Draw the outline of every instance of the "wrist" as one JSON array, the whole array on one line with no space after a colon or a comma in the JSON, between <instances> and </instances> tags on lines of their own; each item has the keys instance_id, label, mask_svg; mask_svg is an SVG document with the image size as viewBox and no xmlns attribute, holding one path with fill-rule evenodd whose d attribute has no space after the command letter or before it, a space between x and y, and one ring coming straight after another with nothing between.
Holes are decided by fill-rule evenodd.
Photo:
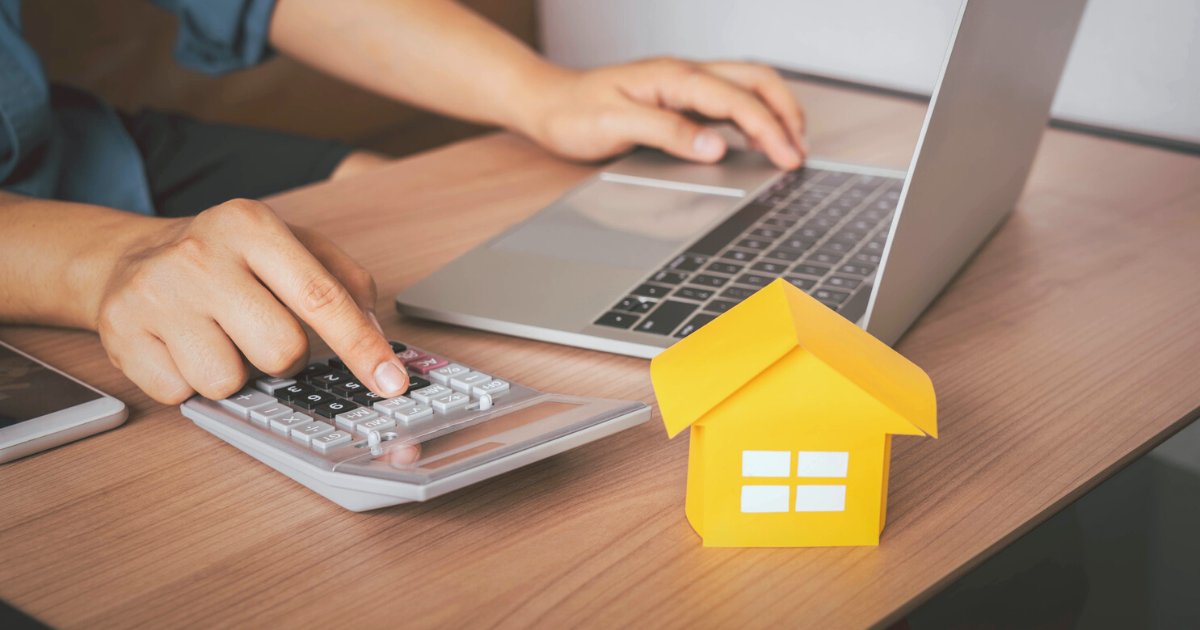
<instances>
[{"instance_id":1,"label":"wrist","mask_svg":"<svg viewBox=\"0 0 1200 630\"><path fill-rule=\"evenodd\" d=\"M576 78L581 72L552 64L539 57L534 57L528 65L516 72L503 100L505 104L503 120L497 122L502 126L539 142L542 134L541 129L546 118L546 113L558 98L558 92L567 84Z\"/></svg>"}]
</instances>

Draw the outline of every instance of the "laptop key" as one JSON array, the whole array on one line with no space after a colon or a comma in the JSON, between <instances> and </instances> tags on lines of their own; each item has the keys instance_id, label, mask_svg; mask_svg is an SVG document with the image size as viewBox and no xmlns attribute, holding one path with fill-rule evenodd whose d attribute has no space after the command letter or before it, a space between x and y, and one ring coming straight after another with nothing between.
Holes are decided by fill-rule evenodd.
<instances>
[{"instance_id":1,"label":"laptop key","mask_svg":"<svg viewBox=\"0 0 1200 630\"><path fill-rule=\"evenodd\" d=\"M783 234L782 230L760 227L750 232L751 236L757 237L768 240L777 238Z\"/></svg>"},{"instance_id":2,"label":"laptop key","mask_svg":"<svg viewBox=\"0 0 1200 630\"><path fill-rule=\"evenodd\" d=\"M866 237L865 231L850 229L844 229L833 235L832 240L842 242L854 244L857 243Z\"/></svg>"},{"instance_id":3,"label":"laptop key","mask_svg":"<svg viewBox=\"0 0 1200 630\"><path fill-rule=\"evenodd\" d=\"M677 332L674 336L678 338L683 338L702 327L714 319L716 315L698 314L691 319L686 325Z\"/></svg>"},{"instance_id":4,"label":"laptop key","mask_svg":"<svg viewBox=\"0 0 1200 630\"><path fill-rule=\"evenodd\" d=\"M813 297L824 303L840 304L842 302L849 296L848 292L822 288L815 290L812 294Z\"/></svg>"},{"instance_id":5,"label":"laptop key","mask_svg":"<svg viewBox=\"0 0 1200 630\"><path fill-rule=\"evenodd\" d=\"M635 322L639 319L638 315L613 311L609 311L594 322L597 325L607 326L616 328L627 329Z\"/></svg>"},{"instance_id":6,"label":"laptop key","mask_svg":"<svg viewBox=\"0 0 1200 630\"><path fill-rule=\"evenodd\" d=\"M872 265L849 264L843 264L838 269L840 273L857 276L866 276L873 272L876 266Z\"/></svg>"},{"instance_id":7,"label":"laptop key","mask_svg":"<svg viewBox=\"0 0 1200 630\"><path fill-rule=\"evenodd\" d=\"M766 258L776 261L793 262L799 259L803 254L802 252L789 249L782 248L774 250L766 255Z\"/></svg>"},{"instance_id":8,"label":"laptop key","mask_svg":"<svg viewBox=\"0 0 1200 630\"><path fill-rule=\"evenodd\" d=\"M764 287L775 279L775 278L767 276L754 274L742 274L735 282L739 284L749 285L759 288Z\"/></svg>"},{"instance_id":9,"label":"laptop key","mask_svg":"<svg viewBox=\"0 0 1200 630\"><path fill-rule=\"evenodd\" d=\"M830 268L825 266L803 263L797 266L791 271L794 273L818 277L822 277L830 271Z\"/></svg>"},{"instance_id":10,"label":"laptop key","mask_svg":"<svg viewBox=\"0 0 1200 630\"><path fill-rule=\"evenodd\" d=\"M725 312L738 304L735 302L720 300L716 300L707 304L703 308L704 311L720 314Z\"/></svg>"},{"instance_id":11,"label":"laptop key","mask_svg":"<svg viewBox=\"0 0 1200 630\"><path fill-rule=\"evenodd\" d=\"M691 252L707 255L714 255L736 239L750 227L770 211L775 205L756 202L747 205L729 217L720 225L711 231L689 248Z\"/></svg>"},{"instance_id":12,"label":"laptop key","mask_svg":"<svg viewBox=\"0 0 1200 630\"><path fill-rule=\"evenodd\" d=\"M705 274L701 274L692 278L691 283L711 287L722 287L728 280L728 278Z\"/></svg>"},{"instance_id":13,"label":"laptop key","mask_svg":"<svg viewBox=\"0 0 1200 630\"><path fill-rule=\"evenodd\" d=\"M668 335L676 329L697 308L696 304L674 301L664 301L659 307L635 327L636 331L662 335Z\"/></svg>"},{"instance_id":14,"label":"laptop key","mask_svg":"<svg viewBox=\"0 0 1200 630\"><path fill-rule=\"evenodd\" d=\"M696 254L686 253L675 258L667 267L679 271L688 272L697 270L707 261L708 257Z\"/></svg>"},{"instance_id":15,"label":"laptop key","mask_svg":"<svg viewBox=\"0 0 1200 630\"><path fill-rule=\"evenodd\" d=\"M789 238L779 242L779 247L803 252L811 248L815 243L817 239L793 238Z\"/></svg>"},{"instance_id":16,"label":"laptop key","mask_svg":"<svg viewBox=\"0 0 1200 630\"><path fill-rule=\"evenodd\" d=\"M657 297L664 297L670 290L670 288L647 284L643 284L634 290L633 293L641 296L659 298Z\"/></svg>"},{"instance_id":17,"label":"laptop key","mask_svg":"<svg viewBox=\"0 0 1200 630\"><path fill-rule=\"evenodd\" d=\"M677 290L673 295L674 297L692 300L701 301L709 299L714 293L714 292L710 290L684 286Z\"/></svg>"},{"instance_id":18,"label":"laptop key","mask_svg":"<svg viewBox=\"0 0 1200 630\"><path fill-rule=\"evenodd\" d=\"M763 225L781 228L789 228L796 224L796 220L794 219L782 216L774 216L763 221Z\"/></svg>"},{"instance_id":19,"label":"laptop key","mask_svg":"<svg viewBox=\"0 0 1200 630\"><path fill-rule=\"evenodd\" d=\"M756 264L752 267L753 270L779 275L783 273L787 269L787 265L780 262L763 261Z\"/></svg>"},{"instance_id":20,"label":"laptop key","mask_svg":"<svg viewBox=\"0 0 1200 630\"><path fill-rule=\"evenodd\" d=\"M793 276L785 277L785 280L803 291L808 291L814 287L815 287L817 281L815 279Z\"/></svg>"},{"instance_id":21,"label":"laptop key","mask_svg":"<svg viewBox=\"0 0 1200 630\"><path fill-rule=\"evenodd\" d=\"M834 276L825 280L823 284L823 288L829 287L831 288L847 290L852 290L858 287L862 279Z\"/></svg>"},{"instance_id":22,"label":"laptop key","mask_svg":"<svg viewBox=\"0 0 1200 630\"><path fill-rule=\"evenodd\" d=\"M743 262L747 262L753 259L757 256L757 252L748 252L736 250L729 250L721 255L722 258Z\"/></svg>"},{"instance_id":23,"label":"laptop key","mask_svg":"<svg viewBox=\"0 0 1200 630\"><path fill-rule=\"evenodd\" d=\"M759 239L744 239L737 244L738 247L747 248L745 249L761 250L765 249L771 245L771 241Z\"/></svg>"},{"instance_id":24,"label":"laptop key","mask_svg":"<svg viewBox=\"0 0 1200 630\"><path fill-rule=\"evenodd\" d=\"M757 291L754 289L748 289L740 287L731 287L722 292L721 296L739 302L753 295Z\"/></svg>"},{"instance_id":25,"label":"laptop key","mask_svg":"<svg viewBox=\"0 0 1200 630\"><path fill-rule=\"evenodd\" d=\"M635 296L630 296L625 298L613 308L617 310L625 311L633 313L641 313L648 312L656 302Z\"/></svg>"},{"instance_id":26,"label":"laptop key","mask_svg":"<svg viewBox=\"0 0 1200 630\"><path fill-rule=\"evenodd\" d=\"M725 274L735 274L739 272L743 269L743 266L724 262L713 262L705 269L708 271Z\"/></svg>"},{"instance_id":27,"label":"laptop key","mask_svg":"<svg viewBox=\"0 0 1200 630\"><path fill-rule=\"evenodd\" d=\"M687 277L687 275L679 272L665 270L661 270L652 277L651 280L658 283L676 285L682 283Z\"/></svg>"},{"instance_id":28,"label":"laptop key","mask_svg":"<svg viewBox=\"0 0 1200 630\"><path fill-rule=\"evenodd\" d=\"M877 265L881 260L881 255L862 251L860 251L851 257L850 261L854 263L860 264Z\"/></svg>"},{"instance_id":29,"label":"laptop key","mask_svg":"<svg viewBox=\"0 0 1200 630\"><path fill-rule=\"evenodd\" d=\"M816 252L816 253L809 255L805 262L808 263L815 263L823 265L834 265L841 261L844 256L843 254L835 252L823 251Z\"/></svg>"},{"instance_id":30,"label":"laptop key","mask_svg":"<svg viewBox=\"0 0 1200 630\"><path fill-rule=\"evenodd\" d=\"M811 227L805 226L792 233L792 238L804 239L815 242L815 241L820 239L827 231L827 229L819 227Z\"/></svg>"}]
</instances>

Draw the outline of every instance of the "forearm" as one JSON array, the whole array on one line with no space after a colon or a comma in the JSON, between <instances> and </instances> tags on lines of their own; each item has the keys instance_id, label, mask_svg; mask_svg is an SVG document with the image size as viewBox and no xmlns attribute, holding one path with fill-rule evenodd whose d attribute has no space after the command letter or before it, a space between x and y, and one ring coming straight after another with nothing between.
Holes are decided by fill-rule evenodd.
<instances>
[{"instance_id":1,"label":"forearm","mask_svg":"<svg viewBox=\"0 0 1200 630\"><path fill-rule=\"evenodd\" d=\"M549 64L516 38L453 0L279 0L270 30L270 42L281 51L323 71L395 99L460 118L517 129L528 126L528 105L540 82L569 71Z\"/></svg>"},{"instance_id":2,"label":"forearm","mask_svg":"<svg viewBox=\"0 0 1200 630\"><path fill-rule=\"evenodd\" d=\"M93 329L101 291L121 255L145 236L162 220L92 205L37 199L0 192L0 322L51 325Z\"/></svg>"}]
</instances>

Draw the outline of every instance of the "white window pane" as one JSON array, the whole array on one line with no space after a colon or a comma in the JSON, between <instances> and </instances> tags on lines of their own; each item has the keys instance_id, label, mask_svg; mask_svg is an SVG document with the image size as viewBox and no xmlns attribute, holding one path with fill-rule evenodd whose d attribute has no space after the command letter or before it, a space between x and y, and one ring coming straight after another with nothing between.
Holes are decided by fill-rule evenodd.
<instances>
[{"instance_id":1,"label":"white window pane","mask_svg":"<svg viewBox=\"0 0 1200 630\"><path fill-rule=\"evenodd\" d=\"M845 511L845 501L846 485L802 485L796 487L796 512L822 512Z\"/></svg>"},{"instance_id":2,"label":"white window pane","mask_svg":"<svg viewBox=\"0 0 1200 630\"><path fill-rule=\"evenodd\" d=\"M742 476L747 477L790 477L791 451L743 451Z\"/></svg>"},{"instance_id":3,"label":"white window pane","mask_svg":"<svg viewBox=\"0 0 1200 630\"><path fill-rule=\"evenodd\" d=\"M789 500L789 486L742 486L741 503L741 513L760 513L787 512Z\"/></svg>"},{"instance_id":4,"label":"white window pane","mask_svg":"<svg viewBox=\"0 0 1200 630\"><path fill-rule=\"evenodd\" d=\"M797 477L828 477L843 478L847 476L849 452L799 451L797 457Z\"/></svg>"}]
</instances>

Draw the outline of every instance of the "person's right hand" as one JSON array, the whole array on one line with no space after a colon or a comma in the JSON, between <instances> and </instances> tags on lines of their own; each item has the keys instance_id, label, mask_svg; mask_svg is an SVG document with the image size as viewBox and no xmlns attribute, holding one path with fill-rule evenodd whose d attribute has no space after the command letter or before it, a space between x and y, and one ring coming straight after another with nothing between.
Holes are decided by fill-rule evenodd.
<instances>
[{"instance_id":1,"label":"person's right hand","mask_svg":"<svg viewBox=\"0 0 1200 630\"><path fill-rule=\"evenodd\" d=\"M94 323L112 362L151 397L163 403L179 404L196 392L215 401L236 393L248 379L247 361L270 376L294 374L308 362L308 339L297 317L313 328L364 385L383 397L401 396L409 385L405 369L384 338L374 313L376 290L371 275L328 240L314 232L286 224L264 203L235 199L188 219L155 219L135 246L119 255L95 304Z\"/></svg>"}]
</instances>

